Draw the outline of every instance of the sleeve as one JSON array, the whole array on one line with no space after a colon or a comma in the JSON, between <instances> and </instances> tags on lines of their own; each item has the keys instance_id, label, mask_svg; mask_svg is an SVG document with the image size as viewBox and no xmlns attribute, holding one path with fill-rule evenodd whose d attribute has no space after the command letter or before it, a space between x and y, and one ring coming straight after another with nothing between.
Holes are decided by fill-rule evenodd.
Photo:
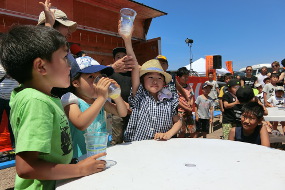
<instances>
[{"instance_id":1,"label":"sleeve","mask_svg":"<svg viewBox=\"0 0 285 190\"><path fill-rule=\"evenodd\" d=\"M52 107L48 103L38 99L34 99L29 101L25 104L21 105L20 110L21 116L20 113L17 117L17 123L14 127L18 129L16 134L18 134L16 143L16 153L27 151L35 151L45 153L51 153L51 140L53 135L54 117L54 111Z\"/></svg>"},{"instance_id":2,"label":"sleeve","mask_svg":"<svg viewBox=\"0 0 285 190\"><path fill-rule=\"evenodd\" d=\"M221 87L221 88L219 92L219 96L217 97L222 98L224 94L224 90L225 86Z\"/></svg>"},{"instance_id":3,"label":"sleeve","mask_svg":"<svg viewBox=\"0 0 285 190\"><path fill-rule=\"evenodd\" d=\"M80 104L78 102L78 97L73 94L74 93L69 92L65 94L61 97L61 102L63 107L64 107L71 104L78 104L76 105Z\"/></svg>"},{"instance_id":4,"label":"sleeve","mask_svg":"<svg viewBox=\"0 0 285 190\"><path fill-rule=\"evenodd\" d=\"M198 96L195 102L195 104L199 105L200 101L200 96Z\"/></svg>"},{"instance_id":5,"label":"sleeve","mask_svg":"<svg viewBox=\"0 0 285 190\"><path fill-rule=\"evenodd\" d=\"M273 103L273 96L272 96L268 99L267 100L268 103Z\"/></svg>"},{"instance_id":6,"label":"sleeve","mask_svg":"<svg viewBox=\"0 0 285 190\"><path fill-rule=\"evenodd\" d=\"M263 89L262 91L268 94L268 84L266 84Z\"/></svg>"},{"instance_id":7,"label":"sleeve","mask_svg":"<svg viewBox=\"0 0 285 190\"><path fill-rule=\"evenodd\" d=\"M131 108L138 108L140 107L140 103L142 100L143 95L144 97L143 92L144 94L144 89L142 85L143 84L140 84L135 96L133 96L132 89L130 95L128 99L129 103Z\"/></svg>"}]
</instances>

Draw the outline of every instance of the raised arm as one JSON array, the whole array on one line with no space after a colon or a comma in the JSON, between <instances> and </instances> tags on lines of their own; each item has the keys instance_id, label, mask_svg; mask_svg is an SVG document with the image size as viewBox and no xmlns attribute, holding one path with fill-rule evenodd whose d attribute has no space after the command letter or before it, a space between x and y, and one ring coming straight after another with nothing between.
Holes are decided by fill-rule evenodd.
<instances>
[{"instance_id":1,"label":"raised arm","mask_svg":"<svg viewBox=\"0 0 285 190\"><path fill-rule=\"evenodd\" d=\"M45 21L45 26L52 27L53 27L53 26L55 22L55 17L54 12L57 10L53 9L49 9L51 8L51 5L50 0L46 0L45 3L41 2L39 2L40 6L41 4L44 10L42 11L44 11L46 20Z\"/></svg>"},{"instance_id":2,"label":"raised arm","mask_svg":"<svg viewBox=\"0 0 285 190\"><path fill-rule=\"evenodd\" d=\"M120 35L123 39L125 44L126 50L128 56L132 56L134 63L134 67L132 71L132 91L133 95L136 95L136 93L140 84L139 67L135 54L133 50L131 38L132 38L132 34L134 29L134 27L132 28L132 32L128 35L125 34L120 31L120 21L119 23L118 30Z\"/></svg>"}]
</instances>

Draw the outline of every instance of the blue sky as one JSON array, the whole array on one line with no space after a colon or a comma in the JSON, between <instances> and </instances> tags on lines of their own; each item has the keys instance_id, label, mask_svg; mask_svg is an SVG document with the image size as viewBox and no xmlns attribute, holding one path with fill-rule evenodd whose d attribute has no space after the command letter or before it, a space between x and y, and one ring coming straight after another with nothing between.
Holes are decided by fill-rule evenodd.
<instances>
[{"instance_id":1,"label":"blue sky","mask_svg":"<svg viewBox=\"0 0 285 190\"><path fill-rule=\"evenodd\" d=\"M224 69L225 67L225 61L233 60L233 66L234 70L238 70L244 66L265 63L270 63L274 61L280 61L285 58L285 10L285 0L175 0L134 0L169 14L159 17L153 19L147 36L147 40L158 37L162 38L161 48L162 54L168 58L169 64L169 70L175 70L190 63L190 49L185 42L186 38L193 39L192 51L193 61L198 59L207 55L221 55Z\"/></svg>"}]
</instances>

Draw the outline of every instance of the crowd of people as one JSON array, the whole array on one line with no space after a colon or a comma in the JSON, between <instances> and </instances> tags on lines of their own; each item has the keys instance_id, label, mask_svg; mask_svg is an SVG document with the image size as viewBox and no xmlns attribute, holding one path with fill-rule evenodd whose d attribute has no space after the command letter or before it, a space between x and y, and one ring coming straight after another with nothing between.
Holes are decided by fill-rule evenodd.
<instances>
[{"instance_id":1,"label":"crowd of people","mask_svg":"<svg viewBox=\"0 0 285 190\"><path fill-rule=\"evenodd\" d=\"M271 123L263 121L263 115L267 113L266 107L284 105L284 72L280 71L278 62L272 62L273 73L267 73L265 67L257 77L252 75L252 66L247 66L246 75L239 80L234 78L231 74L224 75L226 84L220 89L214 78L214 73L209 73L207 81L201 85L202 93L195 100L192 86L188 83L189 71L185 67L179 68L175 76L168 73L168 59L161 54L139 66L132 45L132 33L126 34L118 31L124 42L125 47L114 47L113 52L114 63L107 66L101 65L95 60L87 55L76 44L68 48L66 37L76 30L77 23L69 20L63 11L51 8L50 0L46 0L42 5L44 11L39 16L38 26L19 25L12 28L6 33L2 34L0 40L0 60L7 74L5 79L17 81L17 87L9 95L10 122L15 138L16 167L17 173L15 184L15 189L35 188L54 189L56 180L85 176L104 170L106 161L97 159L107 154L101 153L79 161L78 158L86 153L84 134L88 132L107 132L106 112L111 114L113 133L112 145L127 142L143 140L168 140L172 138L183 138L187 136L194 138L201 136L206 138L214 118L213 113L215 106L219 103L222 116L223 139L239 141L262 145L270 147L268 132L277 130L278 122ZM108 89L111 83L121 88L121 94L115 97L109 96ZM285 122L281 122L284 134ZM93 82L99 77L97 84ZM6 105L7 101L0 102Z\"/></svg>"}]
</instances>

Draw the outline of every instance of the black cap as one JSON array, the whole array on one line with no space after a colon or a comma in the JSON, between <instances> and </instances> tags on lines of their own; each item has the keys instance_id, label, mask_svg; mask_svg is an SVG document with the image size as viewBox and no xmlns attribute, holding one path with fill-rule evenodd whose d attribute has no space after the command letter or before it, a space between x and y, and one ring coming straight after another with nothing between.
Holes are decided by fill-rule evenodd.
<instances>
[{"instance_id":1,"label":"black cap","mask_svg":"<svg viewBox=\"0 0 285 190\"><path fill-rule=\"evenodd\" d=\"M227 86L230 87L238 85L240 85L240 81L237 79L232 79L228 82Z\"/></svg>"},{"instance_id":2,"label":"black cap","mask_svg":"<svg viewBox=\"0 0 285 190\"><path fill-rule=\"evenodd\" d=\"M237 90L236 94L237 98L240 102L241 103L247 103L251 101L253 99L254 95L253 89L249 86L246 85L241 87Z\"/></svg>"},{"instance_id":3,"label":"black cap","mask_svg":"<svg viewBox=\"0 0 285 190\"><path fill-rule=\"evenodd\" d=\"M118 48L114 48L112 54L113 52L113 58L115 58L116 54L120 52L126 53L126 48L122 47L116 47Z\"/></svg>"}]
</instances>

